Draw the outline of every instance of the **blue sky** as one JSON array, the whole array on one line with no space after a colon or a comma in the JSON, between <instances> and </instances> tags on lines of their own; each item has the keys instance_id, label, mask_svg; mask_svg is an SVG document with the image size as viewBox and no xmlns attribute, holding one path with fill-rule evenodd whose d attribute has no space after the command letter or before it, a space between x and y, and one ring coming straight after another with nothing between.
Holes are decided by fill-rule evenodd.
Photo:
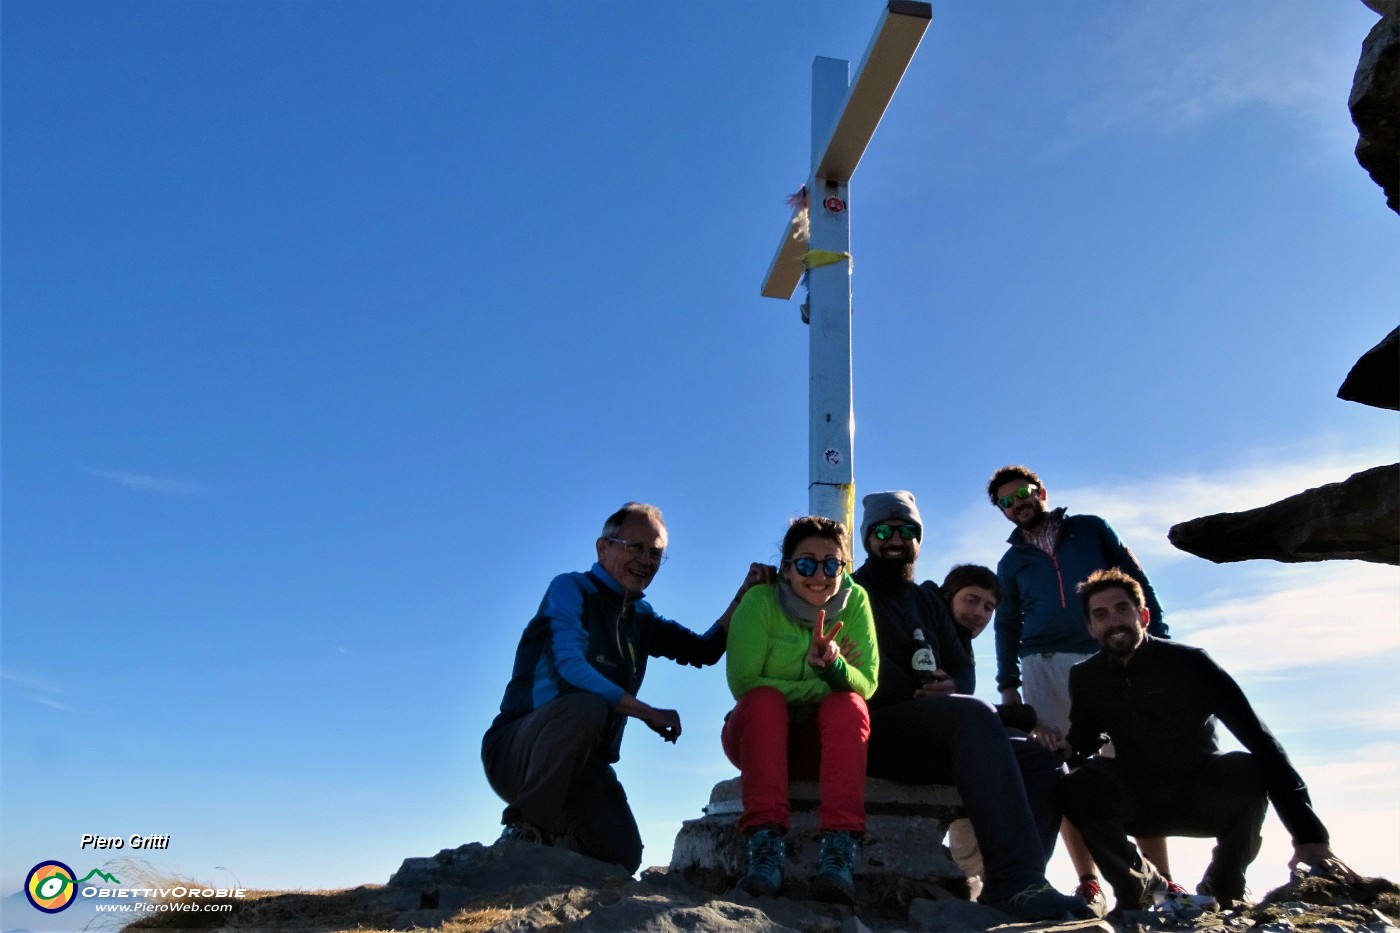
<instances>
[{"instance_id":1,"label":"blue sky","mask_svg":"<svg viewBox=\"0 0 1400 933\"><path fill-rule=\"evenodd\" d=\"M668 516L672 556L648 595L661 612L701 629L724 607L750 560L773 560L786 521L806 511L806 334L795 302L759 298L759 286L807 169L810 63L816 54L859 60L878 19L879 3L7 3L3 15L3 835L0 888L8 894L42 858L90 868L80 835L170 834L170 850L144 855L159 872L274 889L383 882L403 858L496 836L499 806L479 770L479 738L497 708L519 632L554 574L588 566L601 519L628 498L656 502ZM1043 474L1054 504L1107 516L1146 564L1177 637L1206 647L1239 678L1296 760L1342 855L1364 873L1400 876L1400 583L1392 566L1210 564L1170 548L1167 527L1203 513L1254 506L1398 457L1396 415L1334 398L1350 365L1397 323L1397 219L1355 159L1346 99L1371 14L1360 2L943 2L852 184L857 491L913 489L929 526L921 573L939 578L954 561L995 562L1009 528L981 493L994 467L1023 461ZM729 699L722 672L653 666L642 698L681 711L686 733L674 748L631 728L620 770L644 828L646 864L665 864L679 821L698 815L712 782L732 775L717 738ZM1263 891L1283 880L1286 839L1273 817L1250 885ZM1200 872L1203 849L1180 845L1178 876ZM989 642L980 687L992 695Z\"/></svg>"}]
</instances>

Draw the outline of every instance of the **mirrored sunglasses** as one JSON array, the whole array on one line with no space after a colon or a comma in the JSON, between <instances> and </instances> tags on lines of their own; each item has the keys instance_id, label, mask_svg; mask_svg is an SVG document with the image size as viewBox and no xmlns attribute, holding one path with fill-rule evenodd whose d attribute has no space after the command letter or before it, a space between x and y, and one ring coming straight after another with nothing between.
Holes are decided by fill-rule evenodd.
<instances>
[{"instance_id":1,"label":"mirrored sunglasses","mask_svg":"<svg viewBox=\"0 0 1400 933\"><path fill-rule=\"evenodd\" d=\"M1000 497L997 501L998 505L1003 509L1010 508L1017 501L1024 500L1031 497L1037 493L1040 488L1034 484L1028 484L1017 489L1010 495Z\"/></svg>"},{"instance_id":2,"label":"mirrored sunglasses","mask_svg":"<svg viewBox=\"0 0 1400 933\"><path fill-rule=\"evenodd\" d=\"M906 541L917 540L921 539L921 527L913 523L907 523L896 526L881 523L873 527L873 532L877 540L883 542L891 539L897 533L902 540Z\"/></svg>"},{"instance_id":3,"label":"mirrored sunglasses","mask_svg":"<svg viewBox=\"0 0 1400 933\"><path fill-rule=\"evenodd\" d=\"M814 576L819 567L826 576L834 578L840 575L846 562L836 558L828 558L820 561L811 557L799 557L792 561L791 564L799 576L806 578Z\"/></svg>"}]
</instances>

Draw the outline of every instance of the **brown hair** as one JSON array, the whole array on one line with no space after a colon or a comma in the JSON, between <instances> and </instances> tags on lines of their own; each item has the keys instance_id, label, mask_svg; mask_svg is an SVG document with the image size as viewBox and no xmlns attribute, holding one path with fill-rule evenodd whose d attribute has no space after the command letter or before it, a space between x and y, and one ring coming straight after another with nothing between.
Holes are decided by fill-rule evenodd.
<instances>
[{"instance_id":1,"label":"brown hair","mask_svg":"<svg viewBox=\"0 0 1400 933\"><path fill-rule=\"evenodd\" d=\"M939 591L950 604L958 591L969 586L974 586L990 591L999 603L1002 597L1002 593L998 578L994 572L985 566L972 564L960 564L951 568L941 586Z\"/></svg>"},{"instance_id":2,"label":"brown hair","mask_svg":"<svg viewBox=\"0 0 1400 933\"><path fill-rule=\"evenodd\" d=\"M1036 473L1025 466L1017 465L1010 465L1002 467L995 471L990 480L987 489L988 497L994 505L999 505L997 491L999 487L1014 479L1024 480L1029 484L1034 484L1043 490L1044 484Z\"/></svg>"},{"instance_id":3,"label":"brown hair","mask_svg":"<svg viewBox=\"0 0 1400 933\"><path fill-rule=\"evenodd\" d=\"M807 538L814 537L834 541L842 558L849 559L850 554L848 529L842 523L820 516L807 516L793 520L785 535L782 544L782 558L784 562L791 560L798 543Z\"/></svg>"},{"instance_id":4,"label":"brown hair","mask_svg":"<svg viewBox=\"0 0 1400 933\"><path fill-rule=\"evenodd\" d=\"M1117 567L1094 571L1087 579L1077 585L1076 589L1086 620L1089 615L1089 602L1091 597L1107 590L1117 588L1126 591L1132 599L1136 609L1140 611L1146 608L1144 592L1139 582L1134 578Z\"/></svg>"}]
</instances>

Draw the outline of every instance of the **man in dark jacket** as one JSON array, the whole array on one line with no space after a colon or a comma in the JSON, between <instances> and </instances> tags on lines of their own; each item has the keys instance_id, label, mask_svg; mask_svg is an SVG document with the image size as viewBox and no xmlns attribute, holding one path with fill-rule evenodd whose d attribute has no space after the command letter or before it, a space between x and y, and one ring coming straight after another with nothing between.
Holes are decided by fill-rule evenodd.
<instances>
[{"instance_id":1,"label":"man in dark jacket","mask_svg":"<svg viewBox=\"0 0 1400 933\"><path fill-rule=\"evenodd\" d=\"M1267 802L1271 801L1294 843L1290 869L1304 863L1317 872L1350 881L1357 877L1331 850L1327 830L1312 809L1307 789L1281 746L1256 715L1237 683L1201 650L1148 636L1150 614L1140 583L1120 570L1097 571L1077 587L1090 633L1103 649L1071 671L1072 721L1068 738L1077 768L1058 788L1065 812L1080 831L1118 899L1118 910L1150 907L1153 894L1167 882L1128 839L1126 834L1210 836L1218 841L1197 891L1230 909L1245 898L1245 870L1258 854ZM1216 744L1214 722L1218 718L1248 751L1221 754ZM1113 742L1116 758L1096 757L1106 738Z\"/></svg>"},{"instance_id":2,"label":"man in dark jacket","mask_svg":"<svg viewBox=\"0 0 1400 933\"><path fill-rule=\"evenodd\" d=\"M960 564L951 568L938 590L947 605L954 622L954 631L958 641L975 665L973 641L988 625L1001 599L1001 587L995 572L984 566L972 564ZM1063 734L1040 723L1034 707L1026 703L1004 704L996 706L999 717L1008 728L1029 734L1034 732L1045 746L1055 748L1063 746ZM975 669L967 693L975 692Z\"/></svg>"},{"instance_id":3,"label":"man in dark jacket","mask_svg":"<svg viewBox=\"0 0 1400 933\"><path fill-rule=\"evenodd\" d=\"M506 802L503 838L546 843L563 836L578 852L637 871L643 849L635 820L612 766L618 759L626 718L638 718L669 743L677 740L682 728L677 711L652 707L637 698L649 657L664 657L697 667L716 663L723 656L730 617L740 597L750 586L771 579L771 569L755 563L723 616L702 636L656 614L642 596L665 558L667 534L659 508L633 502L608 518L596 543L598 560L588 572L563 574L554 579L521 638L499 713L483 739L482 758L489 784Z\"/></svg>"},{"instance_id":4,"label":"man in dark jacket","mask_svg":"<svg viewBox=\"0 0 1400 933\"><path fill-rule=\"evenodd\" d=\"M912 493L896 491L866 495L861 533L869 558L852 576L867 590L875 622L880 662L879 687L869 703L871 729L866 770L872 776L908 784L947 783L957 787L980 846L986 875L980 900L1026 921L1089 915L1083 900L1056 892L1043 876L1046 856L1006 732L991 705L970 695L973 673L971 661L958 641L946 606L935 586L914 583L914 570L923 529ZM924 644L936 657L921 657L916 670L914 656ZM1051 843L1058 815L1052 813L1048 821ZM1039 783L1045 797L1053 795L1052 784ZM1060 777L1051 761L1048 778Z\"/></svg>"}]
</instances>

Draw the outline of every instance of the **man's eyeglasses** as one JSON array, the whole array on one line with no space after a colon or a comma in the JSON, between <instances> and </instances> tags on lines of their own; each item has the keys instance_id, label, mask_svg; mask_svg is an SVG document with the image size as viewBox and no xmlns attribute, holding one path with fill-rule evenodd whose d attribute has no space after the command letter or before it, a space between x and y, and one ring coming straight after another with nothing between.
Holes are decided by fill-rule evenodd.
<instances>
[{"instance_id":1,"label":"man's eyeglasses","mask_svg":"<svg viewBox=\"0 0 1400 933\"><path fill-rule=\"evenodd\" d=\"M1017 501L1021 501L1031 497L1037 494L1039 490L1038 486L1034 484L1029 484L1015 490L1012 494L1000 497L996 503L1003 509L1008 509Z\"/></svg>"},{"instance_id":2,"label":"man's eyeglasses","mask_svg":"<svg viewBox=\"0 0 1400 933\"><path fill-rule=\"evenodd\" d=\"M660 548L649 548L637 542L633 542L618 538L608 537L603 540L622 546L633 558L648 557L656 561L658 565L664 563L669 556Z\"/></svg>"},{"instance_id":3,"label":"man's eyeglasses","mask_svg":"<svg viewBox=\"0 0 1400 933\"><path fill-rule=\"evenodd\" d=\"M903 541L921 540L921 527L913 523L907 523L896 526L881 523L873 527L873 532L877 540L883 542L891 539L897 534Z\"/></svg>"},{"instance_id":4,"label":"man's eyeglasses","mask_svg":"<svg viewBox=\"0 0 1400 933\"><path fill-rule=\"evenodd\" d=\"M804 578L809 578L816 574L819 567L827 577L833 578L839 576L847 562L837 558L829 558L819 561L815 558L803 556L795 559L790 562L798 575Z\"/></svg>"}]
</instances>

